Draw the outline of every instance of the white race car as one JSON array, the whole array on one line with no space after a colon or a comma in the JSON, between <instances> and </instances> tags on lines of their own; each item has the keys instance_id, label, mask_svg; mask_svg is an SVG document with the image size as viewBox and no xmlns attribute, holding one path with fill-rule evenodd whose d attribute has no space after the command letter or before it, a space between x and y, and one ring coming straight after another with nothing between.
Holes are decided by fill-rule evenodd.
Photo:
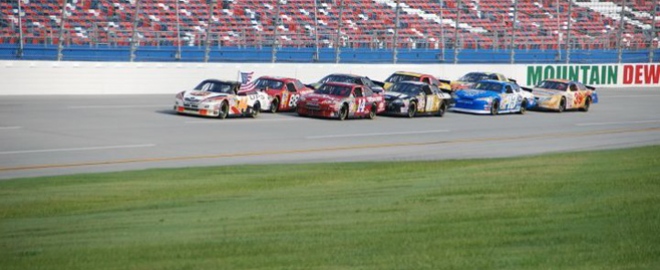
<instances>
[{"instance_id":1,"label":"white race car","mask_svg":"<svg viewBox=\"0 0 660 270\"><path fill-rule=\"evenodd\" d=\"M188 114L212 117L223 119L229 116L247 116L256 117L261 110L269 110L272 99L266 93L256 90L240 92L240 82L209 79L203 81L193 89L180 92L176 95L175 100L174 109L177 113Z\"/></svg>"}]
</instances>

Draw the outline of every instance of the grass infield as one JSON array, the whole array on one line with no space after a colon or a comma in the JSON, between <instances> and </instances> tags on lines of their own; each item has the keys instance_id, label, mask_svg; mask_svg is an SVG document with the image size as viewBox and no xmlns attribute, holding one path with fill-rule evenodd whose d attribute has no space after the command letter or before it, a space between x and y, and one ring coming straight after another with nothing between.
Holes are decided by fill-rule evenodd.
<instances>
[{"instance_id":1,"label":"grass infield","mask_svg":"<svg viewBox=\"0 0 660 270\"><path fill-rule=\"evenodd\" d=\"M660 146L631 149L570 153L514 158L471 160L238 166L151 170L0 181L0 269L377 269L657 269L660 265Z\"/></svg>"}]
</instances>

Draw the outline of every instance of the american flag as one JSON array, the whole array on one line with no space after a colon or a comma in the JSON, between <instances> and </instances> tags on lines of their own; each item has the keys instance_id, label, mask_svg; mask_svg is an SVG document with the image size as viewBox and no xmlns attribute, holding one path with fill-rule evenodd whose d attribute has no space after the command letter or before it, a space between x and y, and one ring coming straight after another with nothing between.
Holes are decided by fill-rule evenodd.
<instances>
[{"instance_id":1,"label":"american flag","mask_svg":"<svg viewBox=\"0 0 660 270\"><path fill-rule=\"evenodd\" d=\"M255 82L251 80L254 73L255 72L240 72L240 78L241 86L239 91L243 92L244 91L250 91L254 89L255 89Z\"/></svg>"}]
</instances>

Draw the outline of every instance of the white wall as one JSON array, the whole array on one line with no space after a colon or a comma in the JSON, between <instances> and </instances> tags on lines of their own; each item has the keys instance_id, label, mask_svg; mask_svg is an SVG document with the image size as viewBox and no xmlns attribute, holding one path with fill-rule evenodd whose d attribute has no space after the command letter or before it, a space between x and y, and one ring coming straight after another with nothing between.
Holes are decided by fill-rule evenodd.
<instances>
[{"instance_id":1,"label":"white wall","mask_svg":"<svg viewBox=\"0 0 660 270\"><path fill-rule=\"evenodd\" d=\"M166 63L94 62L16 61L0 61L0 95L61 95L98 94L170 94L193 87L203 79L211 78L237 80L239 71L255 71L255 77L266 75L295 77L306 83L311 83L330 73L340 72L366 75L376 80L385 80L392 72L400 70L421 72L432 74L444 79L456 79L470 71L482 71L499 72L517 80L522 85L527 85L528 66L536 67L541 65L467 65L437 64L430 65L402 64L394 65L386 64L269 64L201 63ZM608 65L618 67L619 72L617 83L606 85L612 87L627 86L643 86L648 87L650 83L641 83L623 84L623 65ZM636 72L635 78L649 79L647 75L638 75L640 70L649 72L649 68L660 71L660 65L641 64L643 69L629 67L624 70ZM650 85L657 86L657 82L652 75Z\"/></svg>"}]
</instances>

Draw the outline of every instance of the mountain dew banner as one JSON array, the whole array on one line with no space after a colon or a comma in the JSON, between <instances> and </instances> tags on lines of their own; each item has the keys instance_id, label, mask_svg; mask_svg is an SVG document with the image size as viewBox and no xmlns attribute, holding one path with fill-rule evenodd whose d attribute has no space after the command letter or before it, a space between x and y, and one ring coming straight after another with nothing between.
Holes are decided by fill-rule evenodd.
<instances>
[{"instance_id":1,"label":"mountain dew banner","mask_svg":"<svg viewBox=\"0 0 660 270\"><path fill-rule=\"evenodd\" d=\"M580 81L586 85L599 86L657 86L660 82L660 65L656 64L612 64L608 65L531 65L526 67L526 85L532 86L546 79L556 78Z\"/></svg>"}]
</instances>

